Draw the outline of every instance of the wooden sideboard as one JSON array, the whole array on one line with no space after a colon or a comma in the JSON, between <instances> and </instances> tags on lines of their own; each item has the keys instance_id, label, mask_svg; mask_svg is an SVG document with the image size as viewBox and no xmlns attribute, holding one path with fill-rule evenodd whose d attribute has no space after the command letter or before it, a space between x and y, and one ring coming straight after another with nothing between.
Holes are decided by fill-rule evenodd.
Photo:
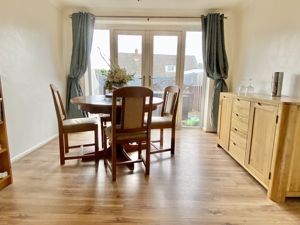
<instances>
[{"instance_id":1,"label":"wooden sideboard","mask_svg":"<svg viewBox=\"0 0 300 225\"><path fill-rule=\"evenodd\" d=\"M281 97L273 97L265 95L252 95L242 96L232 93L221 93L219 105L219 113L217 143L228 153L262 185L267 189L269 198L276 202L284 202L286 197L300 197L300 99Z\"/></svg>"}]
</instances>

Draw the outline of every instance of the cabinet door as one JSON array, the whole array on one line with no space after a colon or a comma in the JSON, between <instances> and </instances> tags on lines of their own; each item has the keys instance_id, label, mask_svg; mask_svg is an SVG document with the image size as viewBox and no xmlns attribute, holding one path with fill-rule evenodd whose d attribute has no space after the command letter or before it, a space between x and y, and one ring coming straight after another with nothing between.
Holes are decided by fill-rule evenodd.
<instances>
[{"instance_id":1,"label":"cabinet door","mask_svg":"<svg viewBox=\"0 0 300 225\"><path fill-rule=\"evenodd\" d=\"M231 122L232 104L232 97L221 94L220 97L219 105L218 132L217 130L218 136L217 141L219 145L223 147L224 149L228 151L229 147L230 127Z\"/></svg>"},{"instance_id":2,"label":"cabinet door","mask_svg":"<svg viewBox=\"0 0 300 225\"><path fill-rule=\"evenodd\" d=\"M250 133L247 148L247 156L246 165L256 178L258 178L267 188L269 181L269 176L272 158L276 127L278 106L269 105L261 103L254 103L251 107L250 120Z\"/></svg>"}]
</instances>

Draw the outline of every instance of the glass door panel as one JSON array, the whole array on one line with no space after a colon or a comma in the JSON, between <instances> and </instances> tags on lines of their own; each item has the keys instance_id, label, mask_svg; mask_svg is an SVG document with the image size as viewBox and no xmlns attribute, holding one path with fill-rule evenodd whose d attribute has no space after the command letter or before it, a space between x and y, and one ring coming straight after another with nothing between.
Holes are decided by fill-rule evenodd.
<instances>
[{"instance_id":1,"label":"glass door panel","mask_svg":"<svg viewBox=\"0 0 300 225\"><path fill-rule=\"evenodd\" d=\"M149 86L154 90L154 96L163 98L164 89L168 86L178 84L177 80L179 69L179 62L178 58L179 52L178 54L179 44L179 34L176 34L164 32L165 33L157 32L152 32L151 38L152 44L152 55L149 57L152 59L150 65L149 78L148 76L149 82ZM161 110L159 107L157 110L152 113L157 116Z\"/></svg>"},{"instance_id":2,"label":"glass door panel","mask_svg":"<svg viewBox=\"0 0 300 225\"><path fill-rule=\"evenodd\" d=\"M176 84L176 78L178 66L177 62L178 48L178 36L170 35L153 35L153 54L152 76L149 77L150 85L154 91L155 95L161 97L164 91L165 87Z\"/></svg>"},{"instance_id":3,"label":"glass door panel","mask_svg":"<svg viewBox=\"0 0 300 225\"><path fill-rule=\"evenodd\" d=\"M181 122L183 126L194 127L198 127L203 123L199 120L203 117L201 115L203 104L202 106L203 84L204 75L203 71L202 50L201 48L202 32L187 32L186 35L185 60L183 79L182 104L182 117Z\"/></svg>"},{"instance_id":4,"label":"glass door panel","mask_svg":"<svg viewBox=\"0 0 300 225\"><path fill-rule=\"evenodd\" d=\"M127 72L131 74L135 74L134 78L135 79L129 82L128 81L128 85L137 86L141 86L144 84L142 78L142 68L143 40L143 34L129 34L123 33L121 34L117 34L117 61L118 65L122 68L125 68Z\"/></svg>"}]
</instances>

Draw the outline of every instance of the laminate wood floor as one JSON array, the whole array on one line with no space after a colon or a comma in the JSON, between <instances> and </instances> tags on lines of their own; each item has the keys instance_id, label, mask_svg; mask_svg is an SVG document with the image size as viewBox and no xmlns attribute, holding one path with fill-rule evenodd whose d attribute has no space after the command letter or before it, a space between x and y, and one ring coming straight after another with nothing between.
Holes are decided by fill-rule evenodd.
<instances>
[{"instance_id":1,"label":"laminate wood floor","mask_svg":"<svg viewBox=\"0 0 300 225\"><path fill-rule=\"evenodd\" d=\"M275 224L290 225L300 224L300 198L290 199L284 204L280 205L273 202L267 198L265 190L227 154L222 150L216 147L216 136L194 129L182 129L177 131L176 148L175 156L171 158L169 152L151 156L151 177L145 178L143 164L137 164L133 174L126 167L119 167L117 175L117 182L112 183L110 172L105 170L102 159L96 169L94 162L85 163L77 160L67 161L65 166L59 166L58 140L56 139L13 164L14 184L8 187L0 192L0 225L14 225L18 224L27 225L76 225L109 224L164 224L173 225L194 224L213 225L217 224L230 225L264 225ZM71 143L91 139L90 134L72 135Z\"/></svg>"}]
</instances>

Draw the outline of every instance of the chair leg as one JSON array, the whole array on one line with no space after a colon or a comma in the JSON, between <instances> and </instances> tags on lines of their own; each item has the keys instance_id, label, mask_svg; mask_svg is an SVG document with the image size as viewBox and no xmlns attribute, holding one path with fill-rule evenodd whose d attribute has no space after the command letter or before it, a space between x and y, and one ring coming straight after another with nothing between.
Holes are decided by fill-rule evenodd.
<instances>
[{"instance_id":1,"label":"chair leg","mask_svg":"<svg viewBox=\"0 0 300 225\"><path fill-rule=\"evenodd\" d=\"M59 140L60 156L60 164L63 165L65 164L65 158L64 153L65 155L64 145L64 141L63 134L61 133L59 133Z\"/></svg>"},{"instance_id":2,"label":"chair leg","mask_svg":"<svg viewBox=\"0 0 300 225\"><path fill-rule=\"evenodd\" d=\"M138 159L141 159L141 147L142 143L140 142L138 142Z\"/></svg>"},{"instance_id":3,"label":"chair leg","mask_svg":"<svg viewBox=\"0 0 300 225\"><path fill-rule=\"evenodd\" d=\"M163 147L163 141L164 133L164 129L161 128L160 131L160 147Z\"/></svg>"},{"instance_id":4,"label":"chair leg","mask_svg":"<svg viewBox=\"0 0 300 225\"><path fill-rule=\"evenodd\" d=\"M107 146L106 135L105 138L105 142L102 143L103 149L102 155L103 154L104 165L107 165L107 153L108 149L107 151Z\"/></svg>"},{"instance_id":5,"label":"chair leg","mask_svg":"<svg viewBox=\"0 0 300 225\"><path fill-rule=\"evenodd\" d=\"M145 175L147 175L147 177L150 173L150 137L149 137L146 144L146 163L145 167L146 167L145 171Z\"/></svg>"},{"instance_id":6,"label":"chair leg","mask_svg":"<svg viewBox=\"0 0 300 225\"><path fill-rule=\"evenodd\" d=\"M99 143L98 139L99 141L98 131L98 127L96 127L94 131L94 135L95 141L94 140L95 144L95 163L98 163L99 161Z\"/></svg>"},{"instance_id":7,"label":"chair leg","mask_svg":"<svg viewBox=\"0 0 300 225\"><path fill-rule=\"evenodd\" d=\"M105 134L104 131L105 133L103 124L104 122L101 120L100 119L101 129L101 135L102 147L104 150L104 143L106 140Z\"/></svg>"},{"instance_id":8,"label":"chair leg","mask_svg":"<svg viewBox=\"0 0 300 225\"><path fill-rule=\"evenodd\" d=\"M112 181L116 181L116 143L112 143L111 146L112 163Z\"/></svg>"},{"instance_id":9,"label":"chair leg","mask_svg":"<svg viewBox=\"0 0 300 225\"><path fill-rule=\"evenodd\" d=\"M174 155L175 151L175 127L172 127L171 132L171 155Z\"/></svg>"},{"instance_id":10,"label":"chair leg","mask_svg":"<svg viewBox=\"0 0 300 225\"><path fill-rule=\"evenodd\" d=\"M64 136L64 140L65 150L64 148L65 152L65 153L69 153L69 148L68 137L68 133L65 133Z\"/></svg>"}]
</instances>

